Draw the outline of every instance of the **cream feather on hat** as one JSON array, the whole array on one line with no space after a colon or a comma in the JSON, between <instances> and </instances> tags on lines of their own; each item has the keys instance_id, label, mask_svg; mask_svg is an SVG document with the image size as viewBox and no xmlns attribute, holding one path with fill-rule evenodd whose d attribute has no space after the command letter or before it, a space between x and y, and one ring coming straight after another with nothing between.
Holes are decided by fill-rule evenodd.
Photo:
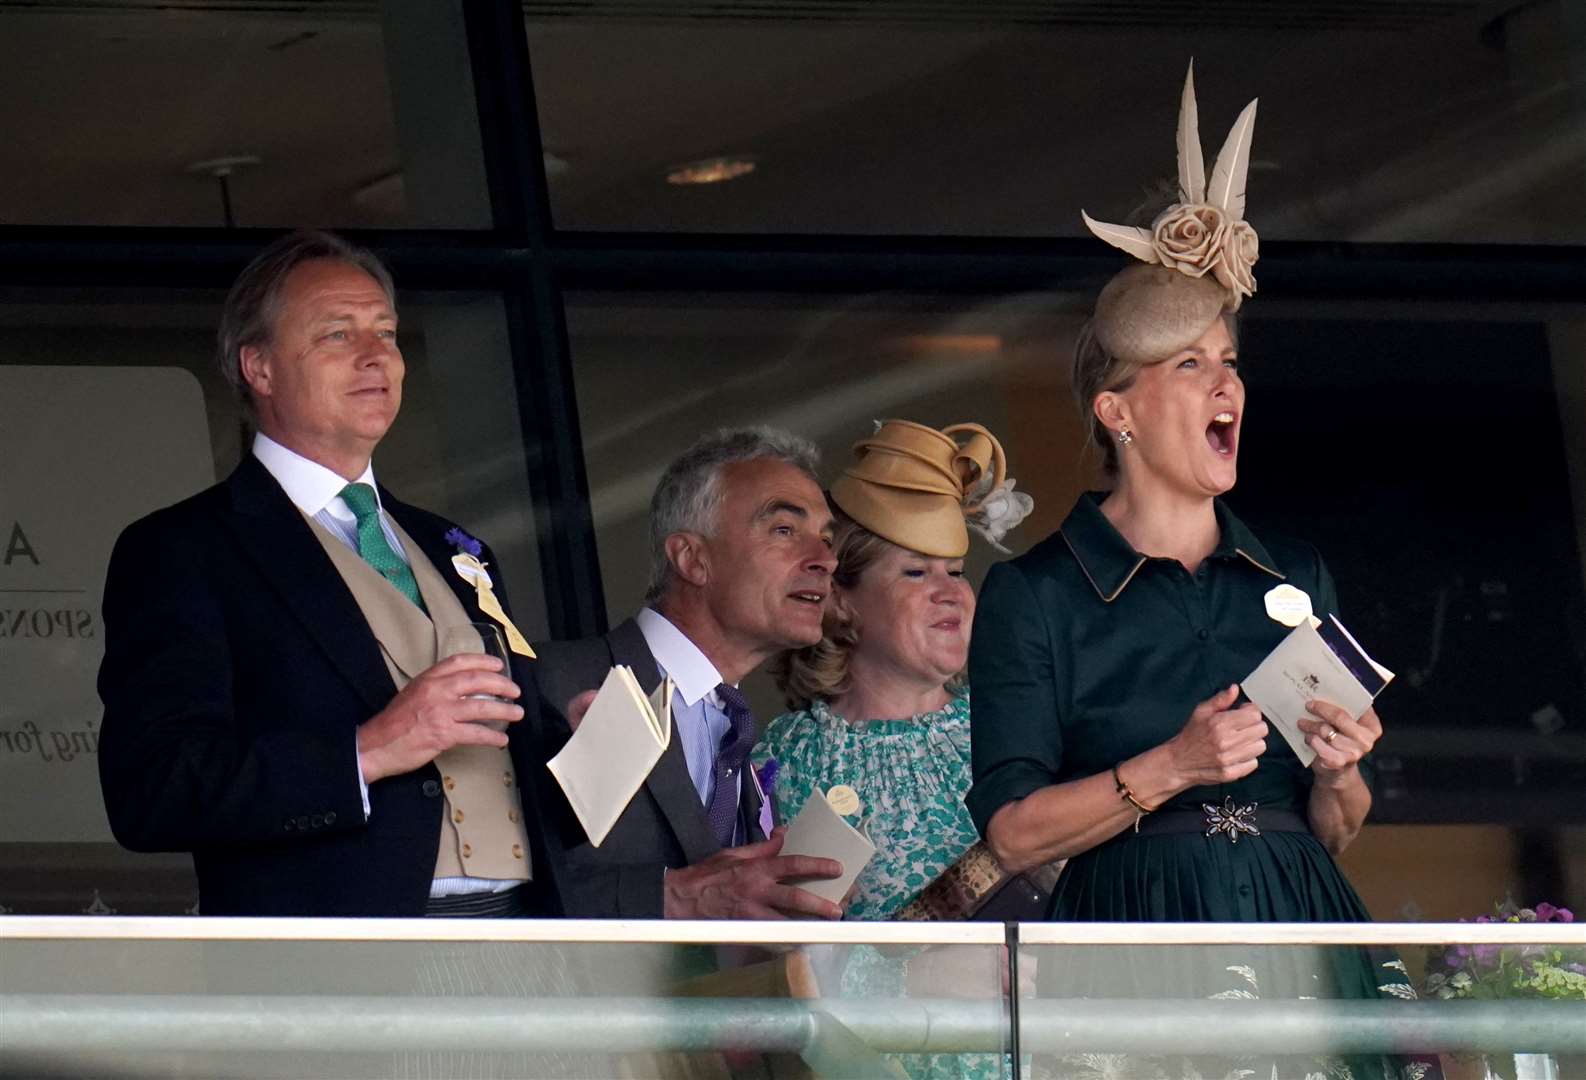
<instances>
[{"instance_id":1,"label":"cream feather on hat","mask_svg":"<svg viewBox=\"0 0 1586 1080\"><path fill-rule=\"evenodd\" d=\"M1256 289L1252 269L1259 256L1259 237L1244 217L1246 186L1257 101L1253 99L1239 114L1207 179L1199 139L1192 63L1183 88L1178 130L1178 201L1159 214L1149 229L1096 221L1082 210L1082 219L1093 234L1141 261L1110 280L1098 299L1094 322L1097 340L1109 354L1129 363L1144 364L1162 360L1197 340L1224 310L1235 311Z\"/></svg>"},{"instance_id":2,"label":"cream feather on hat","mask_svg":"<svg viewBox=\"0 0 1586 1080\"><path fill-rule=\"evenodd\" d=\"M889 420L879 424L875 433L853 445L856 459L831 485L830 498L841 510L867 530L902 547L931 557L960 558L968 551L968 528L974 528L1001 549L1000 538L1030 512L1034 499L1013 489L1016 482L1006 477L1006 458L1001 444L986 428L974 423L955 424L941 430L904 420Z\"/></svg>"}]
</instances>

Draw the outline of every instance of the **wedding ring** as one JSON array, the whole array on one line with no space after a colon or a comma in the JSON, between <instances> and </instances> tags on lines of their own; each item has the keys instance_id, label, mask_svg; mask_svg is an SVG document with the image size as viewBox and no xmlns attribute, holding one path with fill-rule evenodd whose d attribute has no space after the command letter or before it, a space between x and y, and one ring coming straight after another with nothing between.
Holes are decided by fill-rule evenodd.
<instances>
[{"instance_id":1,"label":"wedding ring","mask_svg":"<svg viewBox=\"0 0 1586 1080\"><path fill-rule=\"evenodd\" d=\"M1337 737L1339 733L1336 728L1330 728L1328 732L1324 737L1324 742L1331 745Z\"/></svg>"}]
</instances>

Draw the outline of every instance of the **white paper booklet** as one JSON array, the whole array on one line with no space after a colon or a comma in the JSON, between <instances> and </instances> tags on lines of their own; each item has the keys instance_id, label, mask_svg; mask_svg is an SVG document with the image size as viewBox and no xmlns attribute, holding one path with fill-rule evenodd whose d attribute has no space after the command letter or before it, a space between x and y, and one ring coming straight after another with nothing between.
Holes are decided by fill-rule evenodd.
<instances>
[{"instance_id":1,"label":"white paper booklet","mask_svg":"<svg viewBox=\"0 0 1586 1080\"><path fill-rule=\"evenodd\" d=\"M1246 697L1259 707L1265 718L1280 732L1304 765L1309 767L1315 757L1296 721L1314 716L1306 710L1307 702L1319 698L1339 706L1358 719L1395 674L1375 662L1332 615L1327 623L1313 617L1295 627L1241 684Z\"/></svg>"},{"instance_id":2,"label":"white paper booklet","mask_svg":"<svg viewBox=\"0 0 1586 1080\"><path fill-rule=\"evenodd\" d=\"M876 848L865 833L853 827L836 811L823 793L816 789L787 829L780 854L812 856L837 860L843 865L841 877L790 882L816 895L835 903L840 903L855 879L873 857Z\"/></svg>"},{"instance_id":3,"label":"white paper booklet","mask_svg":"<svg viewBox=\"0 0 1586 1080\"><path fill-rule=\"evenodd\" d=\"M654 694L646 696L629 666L613 666L585 716L565 746L548 764L593 845L598 847L639 789L670 742L673 687L670 677L664 678Z\"/></svg>"}]
</instances>

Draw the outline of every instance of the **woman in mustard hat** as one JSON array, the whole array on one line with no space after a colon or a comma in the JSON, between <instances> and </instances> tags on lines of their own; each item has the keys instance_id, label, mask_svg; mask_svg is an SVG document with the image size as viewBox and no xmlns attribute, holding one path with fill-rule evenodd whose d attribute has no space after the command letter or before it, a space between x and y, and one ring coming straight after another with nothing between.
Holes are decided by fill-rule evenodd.
<instances>
[{"instance_id":1,"label":"woman in mustard hat","mask_svg":"<svg viewBox=\"0 0 1586 1080\"><path fill-rule=\"evenodd\" d=\"M975 777L966 803L1003 866L1012 870L1066 856L1048 918L1084 921L1365 921L1371 917L1332 859L1357 835L1372 800L1358 765L1382 733L1370 708L1358 718L1327 702L1315 701L1298 737L1315 756L1307 766L1251 703L1240 704L1237 686L1307 613L1326 618L1339 610L1333 581L1315 549L1306 543L1252 533L1219 497L1234 487L1246 399L1238 368L1236 309L1255 289L1256 234L1243 219L1245 174L1256 103L1243 111L1207 182L1202 171L1192 84L1186 81L1181 115L1179 198L1147 230L1085 220L1094 233L1140 259L1106 284L1077 343L1073 383L1082 417L1115 482L1110 492L1082 496L1058 532L1022 556L992 568L982 589L969 670L975 687ZM1062 996L1413 996L1400 964L1353 950L1273 950L1258 959L1197 956L1186 949L1111 953L1112 971L1044 967ZM1418 1075L1396 1060L1351 1061L1316 1068L1330 1077Z\"/></svg>"},{"instance_id":2,"label":"woman in mustard hat","mask_svg":"<svg viewBox=\"0 0 1586 1080\"><path fill-rule=\"evenodd\" d=\"M871 838L877 853L857 879L847 913L853 919L892 919L978 841L975 827L962 802L970 781L969 690L963 681L976 599L962 572L972 527L995 543L1031 509L1032 501L1006 480L1003 449L989 431L972 423L937 429L893 419L855 446L857 460L831 485L837 565L821 643L785 657L776 675L794 710L772 721L754 755L763 775L776 762L771 792L782 820L791 820L817 790ZM953 957L919 957L907 962L859 949L843 974L843 990L881 997L919 990L934 968L953 966ZM1002 1076L1000 1055L937 1055L903 1060L912 1077ZM987 982L961 970L951 972L957 985L984 992Z\"/></svg>"}]
</instances>

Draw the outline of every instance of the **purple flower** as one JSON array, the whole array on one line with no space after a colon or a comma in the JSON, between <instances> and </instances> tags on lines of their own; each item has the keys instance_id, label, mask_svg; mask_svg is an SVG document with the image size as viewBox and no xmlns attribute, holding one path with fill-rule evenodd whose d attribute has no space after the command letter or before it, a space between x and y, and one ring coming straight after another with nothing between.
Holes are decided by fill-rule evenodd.
<instances>
[{"instance_id":1,"label":"purple flower","mask_svg":"<svg viewBox=\"0 0 1586 1080\"><path fill-rule=\"evenodd\" d=\"M482 554L482 545L480 541L470 536L459 528L453 527L444 534L444 540L462 552L477 558Z\"/></svg>"},{"instance_id":2,"label":"purple flower","mask_svg":"<svg viewBox=\"0 0 1586 1080\"><path fill-rule=\"evenodd\" d=\"M781 768L779 761L773 757L768 759L756 769L756 774L763 792L768 797L772 794Z\"/></svg>"},{"instance_id":3,"label":"purple flower","mask_svg":"<svg viewBox=\"0 0 1586 1080\"><path fill-rule=\"evenodd\" d=\"M1496 965L1500 960L1503 954L1504 946L1500 945L1475 945L1472 950L1473 959L1477 965Z\"/></svg>"},{"instance_id":4,"label":"purple flower","mask_svg":"<svg viewBox=\"0 0 1586 1080\"><path fill-rule=\"evenodd\" d=\"M1574 919L1573 913L1568 908L1561 908L1546 902L1538 903L1535 909L1536 920L1540 922L1550 922L1555 921L1565 923L1571 923Z\"/></svg>"}]
</instances>

